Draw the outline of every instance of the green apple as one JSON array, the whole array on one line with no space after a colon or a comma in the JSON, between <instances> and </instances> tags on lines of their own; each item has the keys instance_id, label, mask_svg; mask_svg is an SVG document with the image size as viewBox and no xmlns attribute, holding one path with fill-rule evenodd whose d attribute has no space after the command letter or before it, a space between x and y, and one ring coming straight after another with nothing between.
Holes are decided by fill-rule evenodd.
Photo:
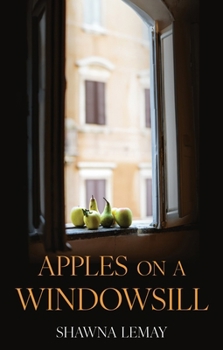
<instances>
[{"instance_id":1,"label":"green apple","mask_svg":"<svg viewBox=\"0 0 223 350\"><path fill-rule=\"evenodd\" d=\"M98 228L100 224L101 219L100 214L98 211L94 210L82 209L82 210L84 217L84 221L88 229L98 229Z\"/></svg>"},{"instance_id":2,"label":"green apple","mask_svg":"<svg viewBox=\"0 0 223 350\"><path fill-rule=\"evenodd\" d=\"M74 206L71 210L70 214L71 222L72 222L74 226L81 227L83 227L85 225L84 220L83 208L78 206Z\"/></svg>"},{"instance_id":3,"label":"green apple","mask_svg":"<svg viewBox=\"0 0 223 350\"><path fill-rule=\"evenodd\" d=\"M125 228L129 227L132 223L132 212L128 207L124 207L122 208L118 208L114 210L114 214L115 220L118 225L123 228Z\"/></svg>"}]
</instances>

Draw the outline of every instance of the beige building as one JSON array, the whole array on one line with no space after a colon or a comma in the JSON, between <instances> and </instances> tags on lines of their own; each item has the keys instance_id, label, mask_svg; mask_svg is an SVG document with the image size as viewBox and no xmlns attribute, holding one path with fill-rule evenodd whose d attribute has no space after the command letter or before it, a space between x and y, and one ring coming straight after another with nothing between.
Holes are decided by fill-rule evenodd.
<instances>
[{"instance_id":1,"label":"beige building","mask_svg":"<svg viewBox=\"0 0 223 350\"><path fill-rule=\"evenodd\" d=\"M110 202L113 207L128 207L132 210L134 219L148 219L152 217L151 194L152 168L151 161L150 85L148 29L140 17L127 5L121 0L66 0L67 13L66 18L66 106L65 110L66 122L65 167L65 208L66 222L70 222L70 209L76 205L87 207L92 194L96 197L101 212L105 204L104 197Z\"/></svg>"}]
</instances>

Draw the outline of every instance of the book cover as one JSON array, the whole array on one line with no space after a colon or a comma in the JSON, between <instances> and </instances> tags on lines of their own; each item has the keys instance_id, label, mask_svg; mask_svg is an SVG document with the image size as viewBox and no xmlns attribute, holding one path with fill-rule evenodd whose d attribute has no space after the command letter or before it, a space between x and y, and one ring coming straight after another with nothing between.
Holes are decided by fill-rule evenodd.
<instances>
[{"instance_id":1,"label":"book cover","mask_svg":"<svg viewBox=\"0 0 223 350\"><path fill-rule=\"evenodd\" d=\"M25 234L28 225L27 221L28 203L26 198L28 185L27 180L27 120L22 118L26 112L27 102L22 91L26 91L27 58L26 31L27 19L25 15L27 9L26 1L17 10L23 20L15 20L17 27L15 46L19 70L10 62L11 72L14 77L15 84L10 87L10 95L15 97L14 105L10 104L11 118L9 127L14 148L19 154L9 168L13 175L16 168L16 179L8 185L14 204L12 226L10 233L11 244L5 260L7 267L6 289L7 311L10 315L4 320L8 342L20 344L47 346L51 345L80 346L99 344L115 345L120 344L129 345L131 340L136 345L158 346L168 344L177 347L187 342L192 345L196 341L200 342L210 338L212 307L210 294L211 286L211 271L208 230L210 226L206 219L210 213L205 205L204 194L207 190L202 181L199 182L200 204L200 220L194 229L186 227L183 231L169 230L157 233L151 232L150 240L143 230L134 231L134 225L128 241L126 234L122 235L119 227L115 228L109 237L91 237L69 240L70 232L68 228L68 240L71 244L73 250L52 252L43 249L42 243L33 243L32 238ZM100 73L102 65L110 72L114 68L106 61L96 60L94 55L93 65L100 64ZM203 159L204 147L201 143L199 172L203 174ZM76 68L82 72L86 61L76 60ZM71 144L68 154L69 162L75 152L75 145ZM85 34L92 30L87 24ZM7 222L12 222L12 211ZM146 76L140 74L141 83ZM102 30L96 26L93 31ZM15 126L11 128L11 119ZM68 215L71 208L68 204ZM91 246L95 241L95 249ZM10 52L9 57L14 57Z\"/></svg>"}]
</instances>

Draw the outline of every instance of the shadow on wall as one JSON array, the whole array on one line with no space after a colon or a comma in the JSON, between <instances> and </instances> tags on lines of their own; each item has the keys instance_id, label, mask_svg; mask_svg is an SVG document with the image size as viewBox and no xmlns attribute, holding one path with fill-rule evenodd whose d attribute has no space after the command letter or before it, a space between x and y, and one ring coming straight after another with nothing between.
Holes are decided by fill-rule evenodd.
<instances>
[{"instance_id":1,"label":"shadow on wall","mask_svg":"<svg viewBox=\"0 0 223 350\"><path fill-rule=\"evenodd\" d=\"M30 244L30 262L38 263L43 261L45 255L49 255L52 260L59 255L72 256L70 255L85 256L90 256L93 262L98 262L99 257L102 255L108 255L113 257L114 259L118 256L122 255L126 256L129 262L137 262L143 260L164 260L168 262L174 262L178 260L189 262L196 262L199 258L199 234L198 230L185 230L181 231L140 234L124 235L104 237L99 237L86 239L70 240L69 242L72 248L72 250L65 252L61 252L46 254L43 247L42 243L38 242L34 242Z\"/></svg>"}]
</instances>

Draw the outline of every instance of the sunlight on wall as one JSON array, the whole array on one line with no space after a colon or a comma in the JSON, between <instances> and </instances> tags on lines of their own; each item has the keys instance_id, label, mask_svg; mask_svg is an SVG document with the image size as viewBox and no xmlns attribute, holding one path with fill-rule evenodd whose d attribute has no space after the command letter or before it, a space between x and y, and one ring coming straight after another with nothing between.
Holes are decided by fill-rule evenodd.
<instances>
[{"instance_id":1,"label":"sunlight on wall","mask_svg":"<svg viewBox=\"0 0 223 350\"><path fill-rule=\"evenodd\" d=\"M88 207L88 198L93 194L96 198L105 196L114 207L128 206L132 210L134 219L146 219L148 197L152 193L141 183L151 178L151 130L149 120L150 116L148 92L150 88L149 53L149 41L148 28L138 15L127 5L120 0L106 0L94 1L67 0L66 31L66 104L65 115L66 119L65 166L65 185L66 221L70 223L70 209L76 205ZM88 193L85 180L95 180L95 193ZM106 184L104 190L100 190L99 181L104 177ZM109 177L102 175L109 173ZM86 82L94 82L87 85Z\"/></svg>"}]
</instances>

